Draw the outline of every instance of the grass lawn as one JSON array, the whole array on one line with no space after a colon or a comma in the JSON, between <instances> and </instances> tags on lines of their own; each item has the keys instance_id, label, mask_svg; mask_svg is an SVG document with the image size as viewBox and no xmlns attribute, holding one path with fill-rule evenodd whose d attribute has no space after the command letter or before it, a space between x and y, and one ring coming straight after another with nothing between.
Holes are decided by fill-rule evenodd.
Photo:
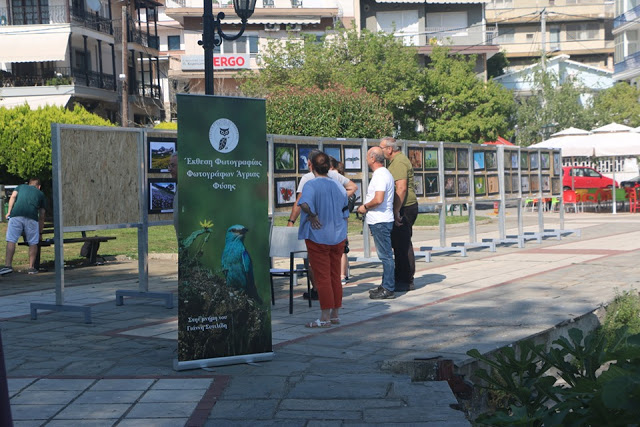
<instances>
[{"instance_id":1,"label":"grass lawn","mask_svg":"<svg viewBox=\"0 0 640 427\"><path fill-rule=\"evenodd\" d=\"M123 255L133 258L137 258L137 228L128 229L102 230L87 233L88 236L115 236L116 240L109 241L101 244L99 254L103 256L110 256ZM177 246L173 225L149 227L149 253L177 253ZM82 244L65 244L65 263L77 263L86 259L79 256ZM26 269L28 265L28 255L26 246L18 245L14 256L13 267L19 270ZM439 222L438 214L419 214L415 226L437 226ZM54 246L42 247L41 254L41 263L52 265L54 260ZM0 235L2 243L0 247L0 265L4 265L5 241L7 222L0 224ZM352 215L349 219L349 234L359 234L362 229L362 222ZM467 223L469 216L455 216L447 216L447 224ZM286 227L288 216L277 216L274 225ZM81 233L65 233L65 237L80 237ZM479 222L487 217L476 217ZM52 238L54 235L46 235Z\"/></svg>"}]
</instances>

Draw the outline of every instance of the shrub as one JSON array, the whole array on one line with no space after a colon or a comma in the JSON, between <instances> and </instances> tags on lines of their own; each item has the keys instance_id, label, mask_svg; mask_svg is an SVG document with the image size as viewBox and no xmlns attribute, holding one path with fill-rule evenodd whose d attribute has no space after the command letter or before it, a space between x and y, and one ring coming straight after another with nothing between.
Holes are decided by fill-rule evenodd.
<instances>
[{"instance_id":1,"label":"shrub","mask_svg":"<svg viewBox=\"0 0 640 427\"><path fill-rule=\"evenodd\" d=\"M162 122L154 126L154 129L171 130L177 130L178 125L177 122Z\"/></svg>"}]
</instances>

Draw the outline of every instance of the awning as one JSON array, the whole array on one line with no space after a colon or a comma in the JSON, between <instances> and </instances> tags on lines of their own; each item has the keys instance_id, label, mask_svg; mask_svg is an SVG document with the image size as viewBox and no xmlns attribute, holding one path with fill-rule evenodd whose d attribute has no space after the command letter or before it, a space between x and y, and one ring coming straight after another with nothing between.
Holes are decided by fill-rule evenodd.
<instances>
[{"instance_id":1,"label":"awning","mask_svg":"<svg viewBox=\"0 0 640 427\"><path fill-rule=\"evenodd\" d=\"M12 31L6 31L0 32L1 47L0 52L0 62L10 63L27 62L63 61L68 50L68 46L70 30L68 25L66 26L57 26L53 28L47 28L43 26L26 26L31 30L18 29L14 26L10 27Z\"/></svg>"},{"instance_id":2,"label":"awning","mask_svg":"<svg viewBox=\"0 0 640 427\"><path fill-rule=\"evenodd\" d=\"M374 0L378 3L396 3L419 4L474 4L489 3L490 0Z\"/></svg>"},{"instance_id":3,"label":"awning","mask_svg":"<svg viewBox=\"0 0 640 427\"><path fill-rule=\"evenodd\" d=\"M304 18L288 17L266 16L262 17L257 17L253 16L248 22L248 24L285 24L289 25L294 24L308 25L315 24L319 24L322 20L319 18ZM233 19L229 19L225 18L222 24L241 24L241 20L239 18Z\"/></svg>"},{"instance_id":4,"label":"awning","mask_svg":"<svg viewBox=\"0 0 640 427\"><path fill-rule=\"evenodd\" d=\"M42 96L34 96L12 97L5 97L0 100L0 107L4 107L9 109L24 105L25 101L33 111L46 105L67 107L66 106L72 95L44 95Z\"/></svg>"}]
</instances>

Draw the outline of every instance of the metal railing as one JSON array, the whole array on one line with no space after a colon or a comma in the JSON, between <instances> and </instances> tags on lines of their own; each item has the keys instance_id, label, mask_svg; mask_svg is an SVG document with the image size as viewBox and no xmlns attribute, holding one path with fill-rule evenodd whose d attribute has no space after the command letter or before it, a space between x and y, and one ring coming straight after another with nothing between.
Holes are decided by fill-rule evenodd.
<instances>
[{"instance_id":1,"label":"metal railing","mask_svg":"<svg viewBox=\"0 0 640 427\"><path fill-rule=\"evenodd\" d=\"M493 44L493 41L497 35L497 31L495 27L485 28L481 26L477 26L462 29L442 27L429 27L425 28L427 45L435 41L441 42L446 45L448 44L455 45L468 45Z\"/></svg>"},{"instance_id":2,"label":"metal railing","mask_svg":"<svg viewBox=\"0 0 640 427\"><path fill-rule=\"evenodd\" d=\"M640 68L640 51L626 57L622 62L614 64L614 74L622 73L632 69Z\"/></svg>"},{"instance_id":3,"label":"metal railing","mask_svg":"<svg viewBox=\"0 0 640 427\"><path fill-rule=\"evenodd\" d=\"M0 86L7 87L55 86L64 85L78 85L90 87L95 87L108 90L116 90L116 83L113 74L108 74L91 71L86 71L80 68L58 67L48 70L44 73L40 73L33 75L14 75L7 73L0 73Z\"/></svg>"},{"instance_id":4,"label":"metal railing","mask_svg":"<svg viewBox=\"0 0 640 427\"><path fill-rule=\"evenodd\" d=\"M8 8L0 8L0 17L5 17L6 21L5 25L24 25L55 24L70 23L67 14L66 6L40 6L40 8L34 7L17 6L12 9L11 15ZM85 27L108 34L112 34L111 20L98 14L98 12L92 13L79 9L74 8L70 11L71 21Z\"/></svg>"},{"instance_id":5,"label":"metal railing","mask_svg":"<svg viewBox=\"0 0 640 427\"><path fill-rule=\"evenodd\" d=\"M113 34L113 28L111 20L107 18L99 16L98 12L93 13L80 9L73 8L71 11L71 18L74 23L78 23L85 27L101 32L108 34Z\"/></svg>"},{"instance_id":6,"label":"metal railing","mask_svg":"<svg viewBox=\"0 0 640 427\"><path fill-rule=\"evenodd\" d=\"M149 98L160 99L161 97L161 93L160 86L151 84L146 84L142 85L142 82L136 82L136 88L135 95Z\"/></svg>"},{"instance_id":7,"label":"metal railing","mask_svg":"<svg viewBox=\"0 0 640 427\"><path fill-rule=\"evenodd\" d=\"M640 16L640 5L639 5L619 16L614 19L613 26L614 29L622 25L635 20Z\"/></svg>"}]
</instances>

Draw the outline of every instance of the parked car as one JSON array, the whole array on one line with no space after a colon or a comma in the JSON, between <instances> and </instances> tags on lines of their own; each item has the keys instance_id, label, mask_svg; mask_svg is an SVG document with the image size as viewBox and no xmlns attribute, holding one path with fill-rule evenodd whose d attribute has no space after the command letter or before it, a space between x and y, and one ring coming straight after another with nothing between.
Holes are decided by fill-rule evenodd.
<instances>
[{"instance_id":1,"label":"parked car","mask_svg":"<svg viewBox=\"0 0 640 427\"><path fill-rule=\"evenodd\" d=\"M563 186L564 190L583 188L603 188L612 187L618 184L614 180L603 175L593 168L584 166L571 166L567 167L563 167Z\"/></svg>"},{"instance_id":2,"label":"parked car","mask_svg":"<svg viewBox=\"0 0 640 427\"><path fill-rule=\"evenodd\" d=\"M635 188L640 187L640 175L629 180L622 181L620 184L621 187L626 188Z\"/></svg>"}]
</instances>

